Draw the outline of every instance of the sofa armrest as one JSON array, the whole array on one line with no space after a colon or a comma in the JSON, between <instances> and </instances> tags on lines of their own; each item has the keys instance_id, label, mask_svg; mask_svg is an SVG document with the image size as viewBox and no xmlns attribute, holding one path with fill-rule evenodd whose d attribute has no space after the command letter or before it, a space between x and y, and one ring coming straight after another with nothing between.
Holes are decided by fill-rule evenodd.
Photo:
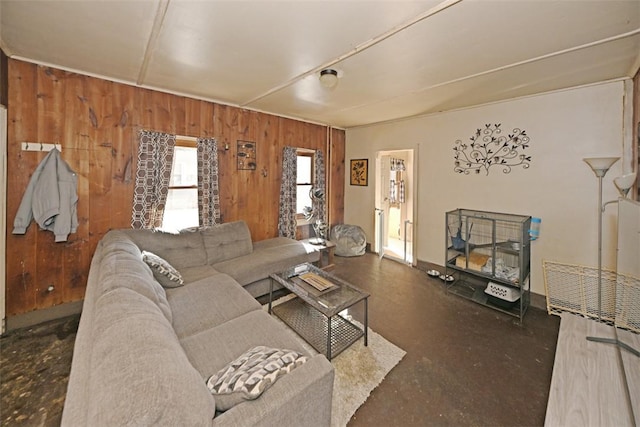
<instances>
[{"instance_id":1,"label":"sofa armrest","mask_svg":"<svg viewBox=\"0 0 640 427\"><path fill-rule=\"evenodd\" d=\"M318 355L311 358L305 363L282 377L256 400L244 402L223 413L216 416L212 421L212 426L237 426L241 425L252 426L329 426L331 422L331 411L334 376L334 369L330 362L322 355Z\"/></svg>"}]
</instances>

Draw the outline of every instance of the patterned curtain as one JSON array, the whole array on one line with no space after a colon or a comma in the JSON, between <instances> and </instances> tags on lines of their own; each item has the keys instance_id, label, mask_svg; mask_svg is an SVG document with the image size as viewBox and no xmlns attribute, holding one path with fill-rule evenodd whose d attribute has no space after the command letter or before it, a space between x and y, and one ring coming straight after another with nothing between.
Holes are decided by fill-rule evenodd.
<instances>
[{"instance_id":1,"label":"patterned curtain","mask_svg":"<svg viewBox=\"0 0 640 427\"><path fill-rule=\"evenodd\" d=\"M293 147L285 147L283 151L283 168L281 185L280 190L280 199L278 228L279 236L292 238L295 239L296 235L296 214L297 188L296 184L297 178L297 150Z\"/></svg>"},{"instance_id":2,"label":"patterned curtain","mask_svg":"<svg viewBox=\"0 0 640 427\"><path fill-rule=\"evenodd\" d=\"M325 172L323 152L320 150L316 150L314 158L315 180L314 187L326 191L325 180ZM326 224L326 211L325 207L326 203L326 193L324 198L316 199L312 199L313 209L316 215L315 219L321 221Z\"/></svg>"},{"instance_id":3,"label":"patterned curtain","mask_svg":"<svg viewBox=\"0 0 640 427\"><path fill-rule=\"evenodd\" d=\"M389 202L391 203L395 203L397 202L396 191L396 181L392 179L390 180L389 195Z\"/></svg>"},{"instance_id":4,"label":"patterned curtain","mask_svg":"<svg viewBox=\"0 0 640 427\"><path fill-rule=\"evenodd\" d=\"M401 203L405 203L406 201L405 192L406 194L405 181L403 180L402 179L399 183L398 196L398 202Z\"/></svg>"},{"instance_id":5,"label":"patterned curtain","mask_svg":"<svg viewBox=\"0 0 640 427\"><path fill-rule=\"evenodd\" d=\"M213 138L197 138L198 188L198 205L199 225L202 227L211 226L220 223L220 206L218 176L219 176L218 162L217 141Z\"/></svg>"},{"instance_id":6,"label":"patterned curtain","mask_svg":"<svg viewBox=\"0 0 640 427\"><path fill-rule=\"evenodd\" d=\"M162 226L163 217L170 179L175 143L175 135L142 130L140 133L136 177L134 192L133 208L131 224L133 228L157 228Z\"/></svg>"}]
</instances>

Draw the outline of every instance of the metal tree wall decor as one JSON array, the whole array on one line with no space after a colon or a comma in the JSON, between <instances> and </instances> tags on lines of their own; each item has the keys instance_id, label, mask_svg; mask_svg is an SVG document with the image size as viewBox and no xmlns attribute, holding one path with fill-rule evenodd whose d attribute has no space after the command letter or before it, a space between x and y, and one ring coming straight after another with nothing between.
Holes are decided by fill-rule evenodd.
<instances>
[{"instance_id":1,"label":"metal tree wall decor","mask_svg":"<svg viewBox=\"0 0 640 427\"><path fill-rule=\"evenodd\" d=\"M506 136L500 135L502 131L501 124L485 124L485 129L477 129L476 133L470 138L471 143L467 144L457 139L454 148L454 172L467 174L473 173L479 174L483 169L488 176L491 166L501 166L503 173L510 173L513 167L520 166L527 170L532 157L524 154L524 150L529 147L529 138L524 130L514 128L511 134Z\"/></svg>"}]
</instances>

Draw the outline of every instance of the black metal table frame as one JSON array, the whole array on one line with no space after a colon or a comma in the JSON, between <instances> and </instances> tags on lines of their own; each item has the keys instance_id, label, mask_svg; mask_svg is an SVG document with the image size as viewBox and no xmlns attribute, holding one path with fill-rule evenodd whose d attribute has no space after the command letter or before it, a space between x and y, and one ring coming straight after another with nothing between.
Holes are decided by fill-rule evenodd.
<instances>
[{"instance_id":1,"label":"black metal table frame","mask_svg":"<svg viewBox=\"0 0 640 427\"><path fill-rule=\"evenodd\" d=\"M300 336L319 352L325 354L329 360L336 356L342 351L357 341L360 337L364 336L364 345L368 347L368 294L359 290L362 294L362 298L355 301L351 304L342 308L340 312L351 307L362 300L364 304L364 323L362 329L343 317L339 312L333 315L327 315L303 300L301 296L296 291L297 287L293 286L286 288L295 294L297 299L309 309L314 311L326 319L327 336L326 339L326 352L308 338L303 331L291 324L286 319L280 318L286 323ZM333 352L332 339L333 332L336 327L347 328L352 328L360 332L357 336L353 336L347 341L341 343L341 347L337 352ZM282 282L276 279L272 275L270 285L268 311L271 315L272 309L274 285L274 281ZM335 279L340 286L348 286L353 289L357 289L332 275L326 274L331 278ZM281 304L293 303L294 299ZM338 325L334 324L338 321Z\"/></svg>"}]
</instances>

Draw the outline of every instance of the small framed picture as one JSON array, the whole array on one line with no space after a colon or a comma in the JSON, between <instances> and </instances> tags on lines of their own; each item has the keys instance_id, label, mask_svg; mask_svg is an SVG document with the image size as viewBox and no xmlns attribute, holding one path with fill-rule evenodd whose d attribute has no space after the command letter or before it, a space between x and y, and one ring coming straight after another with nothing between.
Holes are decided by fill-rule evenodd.
<instances>
[{"instance_id":1,"label":"small framed picture","mask_svg":"<svg viewBox=\"0 0 640 427\"><path fill-rule=\"evenodd\" d=\"M352 159L350 162L350 185L363 186L368 186L368 159Z\"/></svg>"},{"instance_id":2,"label":"small framed picture","mask_svg":"<svg viewBox=\"0 0 640 427\"><path fill-rule=\"evenodd\" d=\"M256 161L256 142L237 140L237 170L255 170L257 166Z\"/></svg>"}]
</instances>

